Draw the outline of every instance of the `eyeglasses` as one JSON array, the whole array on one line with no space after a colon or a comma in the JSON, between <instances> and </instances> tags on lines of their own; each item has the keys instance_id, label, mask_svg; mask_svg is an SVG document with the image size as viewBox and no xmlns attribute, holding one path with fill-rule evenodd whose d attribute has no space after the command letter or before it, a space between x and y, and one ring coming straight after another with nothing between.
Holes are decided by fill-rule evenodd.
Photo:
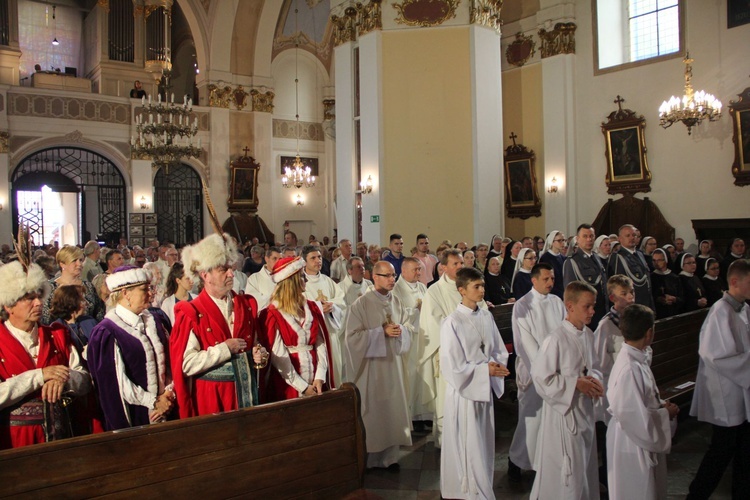
<instances>
[{"instance_id":1,"label":"eyeglasses","mask_svg":"<svg viewBox=\"0 0 750 500\"><path fill-rule=\"evenodd\" d=\"M530 256L528 256L524 257L524 260L535 260L538 258L534 255Z\"/></svg>"},{"instance_id":2,"label":"eyeglasses","mask_svg":"<svg viewBox=\"0 0 750 500\"><path fill-rule=\"evenodd\" d=\"M564 239L554 239L553 242L563 242L567 241L563 238Z\"/></svg>"},{"instance_id":3,"label":"eyeglasses","mask_svg":"<svg viewBox=\"0 0 750 500\"><path fill-rule=\"evenodd\" d=\"M395 273L391 274L386 274L374 273L378 276L388 278L394 278L394 280L397 276Z\"/></svg>"}]
</instances>

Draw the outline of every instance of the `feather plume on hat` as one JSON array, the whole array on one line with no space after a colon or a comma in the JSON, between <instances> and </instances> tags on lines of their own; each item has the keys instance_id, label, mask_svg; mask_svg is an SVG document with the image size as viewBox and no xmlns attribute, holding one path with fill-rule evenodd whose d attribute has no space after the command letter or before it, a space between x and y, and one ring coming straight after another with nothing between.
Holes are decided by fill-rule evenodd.
<instances>
[{"instance_id":1,"label":"feather plume on hat","mask_svg":"<svg viewBox=\"0 0 750 500\"><path fill-rule=\"evenodd\" d=\"M50 289L47 277L41 267L31 262L31 247L29 243L29 233L26 227L20 226L17 240L14 244L18 260L11 262L0 267L0 282L2 286L0 290L0 306L12 306L26 294L42 292L45 297Z\"/></svg>"}]
</instances>

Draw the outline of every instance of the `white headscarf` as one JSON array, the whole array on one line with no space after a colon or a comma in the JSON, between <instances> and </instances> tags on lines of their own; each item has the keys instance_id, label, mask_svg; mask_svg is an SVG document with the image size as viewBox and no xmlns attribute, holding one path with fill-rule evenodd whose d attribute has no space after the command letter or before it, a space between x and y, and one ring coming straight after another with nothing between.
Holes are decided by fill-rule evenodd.
<instances>
[{"instance_id":1,"label":"white headscarf","mask_svg":"<svg viewBox=\"0 0 750 500\"><path fill-rule=\"evenodd\" d=\"M600 236L596 238L593 248L593 253L604 259L608 258L608 256L604 256L600 251L600 247L603 241L609 239L609 236L605 235L600 235Z\"/></svg>"},{"instance_id":2,"label":"white headscarf","mask_svg":"<svg viewBox=\"0 0 750 500\"><path fill-rule=\"evenodd\" d=\"M644 237L641 243L640 249L645 255L646 249L646 245L649 240L654 239L654 238L650 236L645 236L647 237Z\"/></svg>"},{"instance_id":3,"label":"white headscarf","mask_svg":"<svg viewBox=\"0 0 750 500\"><path fill-rule=\"evenodd\" d=\"M555 237L561 232L557 230L552 230L547 236L543 249L540 254L540 256L547 252L551 250Z\"/></svg>"},{"instance_id":4,"label":"white headscarf","mask_svg":"<svg viewBox=\"0 0 750 500\"><path fill-rule=\"evenodd\" d=\"M533 251L533 249L526 248L522 248L519 252L516 260L512 279L511 284L511 290L513 285L515 278L518 272L527 272L525 271L520 271L522 267L524 261L525 255L528 251Z\"/></svg>"}]
</instances>

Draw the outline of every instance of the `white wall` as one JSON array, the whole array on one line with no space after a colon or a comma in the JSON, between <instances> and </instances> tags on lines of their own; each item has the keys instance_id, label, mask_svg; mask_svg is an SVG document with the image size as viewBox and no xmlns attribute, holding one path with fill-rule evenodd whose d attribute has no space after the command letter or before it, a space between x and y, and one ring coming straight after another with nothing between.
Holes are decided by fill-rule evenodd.
<instances>
[{"instance_id":1,"label":"white wall","mask_svg":"<svg viewBox=\"0 0 750 500\"><path fill-rule=\"evenodd\" d=\"M717 96L724 105L724 115L717 123L703 124L694 130L690 137L682 123L665 130L658 125L658 109L661 102L672 95L682 95L684 66L680 58L597 76L593 75L591 0L577 0L576 7L575 124L577 147L577 177L578 195L575 201L580 222L591 222L608 198L604 181L606 168L604 141L599 125L609 113L617 109L613 102L618 93L626 100L624 107L637 111L646 118L645 140L648 151L648 163L653 175L650 193L638 193L637 198L647 196L656 203L669 223L676 227L676 234L691 242L695 237L690 219L729 218L747 217L750 200L750 187L734 187L731 167L734 156L731 119L727 112L728 102L750 84L746 51L750 37L750 24L728 30L725 1L686 0L686 43L693 59L693 83L696 90L702 89Z\"/></svg>"}]
</instances>

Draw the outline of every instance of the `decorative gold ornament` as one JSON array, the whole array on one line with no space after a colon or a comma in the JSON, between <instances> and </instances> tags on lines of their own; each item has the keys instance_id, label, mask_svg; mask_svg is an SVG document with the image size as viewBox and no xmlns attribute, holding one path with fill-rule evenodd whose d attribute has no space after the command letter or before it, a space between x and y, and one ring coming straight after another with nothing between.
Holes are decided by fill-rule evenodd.
<instances>
[{"instance_id":1,"label":"decorative gold ornament","mask_svg":"<svg viewBox=\"0 0 750 500\"><path fill-rule=\"evenodd\" d=\"M531 36L525 36L523 33L519 32L515 35L516 39L506 49L506 59L509 64L520 67L527 63L530 58L534 56L536 47L536 43Z\"/></svg>"},{"instance_id":2,"label":"decorative gold ornament","mask_svg":"<svg viewBox=\"0 0 750 500\"><path fill-rule=\"evenodd\" d=\"M502 23L500 16L503 4L503 0L473 0L470 12L470 23L475 24L482 25L493 29L500 34Z\"/></svg>"},{"instance_id":3,"label":"decorative gold ornament","mask_svg":"<svg viewBox=\"0 0 750 500\"><path fill-rule=\"evenodd\" d=\"M329 120L335 120L335 99L323 99L324 113L324 121Z\"/></svg>"},{"instance_id":4,"label":"decorative gold ornament","mask_svg":"<svg viewBox=\"0 0 750 500\"><path fill-rule=\"evenodd\" d=\"M381 9L382 0L371 0L368 4L357 3L355 7L357 12L357 32L358 36L361 36L372 31L382 29L382 7Z\"/></svg>"},{"instance_id":5,"label":"decorative gold ornament","mask_svg":"<svg viewBox=\"0 0 750 500\"><path fill-rule=\"evenodd\" d=\"M413 26L430 27L439 25L451 18L456 18L456 9L460 0L405 0L401 3L394 3L393 6L398 12L398 17L394 20L398 23Z\"/></svg>"},{"instance_id":6,"label":"decorative gold ornament","mask_svg":"<svg viewBox=\"0 0 750 500\"><path fill-rule=\"evenodd\" d=\"M357 10L353 7L349 7L345 9L343 18L335 15L331 16L331 20L333 28L333 34L334 46L338 46L344 43L356 40L356 32Z\"/></svg>"},{"instance_id":7,"label":"decorative gold ornament","mask_svg":"<svg viewBox=\"0 0 750 500\"><path fill-rule=\"evenodd\" d=\"M275 94L271 91L267 91L264 93L262 93L256 89L252 89L250 93L252 100L252 111L272 113L274 106L273 101Z\"/></svg>"},{"instance_id":8,"label":"decorative gold ornament","mask_svg":"<svg viewBox=\"0 0 750 500\"><path fill-rule=\"evenodd\" d=\"M544 58L562 54L575 54L575 32L577 27L575 23L570 22L568 23L556 23L553 30L548 31L542 28L538 33L542 41L541 50L541 57Z\"/></svg>"},{"instance_id":9,"label":"decorative gold ornament","mask_svg":"<svg viewBox=\"0 0 750 500\"><path fill-rule=\"evenodd\" d=\"M110 9L109 0L97 0L97 5L103 9L106 13L110 13Z\"/></svg>"},{"instance_id":10,"label":"decorative gold ornament","mask_svg":"<svg viewBox=\"0 0 750 500\"><path fill-rule=\"evenodd\" d=\"M230 85L220 82L217 84L210 83L207 87L209 91L209 107L229 108L229 103L232 98L233 89Z\"/></svg>"},{"instance_id":11,"label":"decorative gold ornament","mask_svg":"<svg viewBox=\"0 0 750 500\"><path fill-rule=\"evenodd\" d=\"M3 132L0 132L0 153L8 153L9 151L9 132L5 131L1 131Z\"/></svg>"}]
</instances>

